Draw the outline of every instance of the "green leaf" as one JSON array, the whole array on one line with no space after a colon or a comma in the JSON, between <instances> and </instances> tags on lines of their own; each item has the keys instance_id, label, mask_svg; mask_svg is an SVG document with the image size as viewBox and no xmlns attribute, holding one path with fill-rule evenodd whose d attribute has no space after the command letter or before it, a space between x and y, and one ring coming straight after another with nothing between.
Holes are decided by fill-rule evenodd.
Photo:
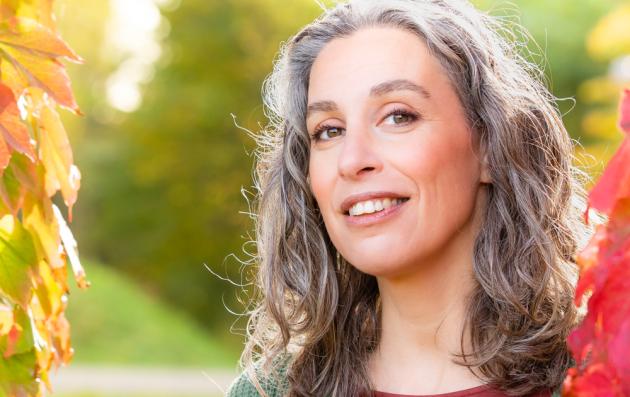
<instances>
[{"instance_id":1,"label":"green leaf","mask_svg":"<svg viewBox=\"0 0 630 397\"><path fill-rule=\"evenodd\" d=\"M37 359L35 350L33 349L27 353L17 354L7 359L0 360L0 397L29 396L36 396L40 387L36 380L34 373L36 366Z\"/></svg>"},{"instance_id":2,"label":"green leaf","mask_svg":"<svg viewBox=\"0 0 630 397\"><path fill-rule=\"evenodd\" d=\"M7 359L16 354L22 354L30 351L35 347L35 343L33 325L30 318L24 310L19 305L15 305L13 313L13 323L9 334L0 336L0 348L3 352L3 359Z\"/></svg>"},{"instance_id":3,"label":"green leaf","mask_svg":"<svg viewBox=\"0 0 630 397\"><path fill-rule=\"evenodd\" d=\"M15 302L19 304L26 310L32 293L30 268L36 263L36 256L34 244L29 233L24 229L19 221L11 215L5 215L0 220L0 289L10 298Z\"/></svg>"},{"instance_id":4,"label":"green leaf","mask_svg":"<svg viewBox=\"0 0 630 397\"><path fill-rule=\"evenodd\" d=\"M17 216L19 208L21 208L23 201L25 189L17 178L13 169L16 162L14 160L16 156L14 156L9 166L4 171L0 180L0 205L1 215L10 214ZM6 208L1 208L3 206Z\"/></svg>"}]
</instances>

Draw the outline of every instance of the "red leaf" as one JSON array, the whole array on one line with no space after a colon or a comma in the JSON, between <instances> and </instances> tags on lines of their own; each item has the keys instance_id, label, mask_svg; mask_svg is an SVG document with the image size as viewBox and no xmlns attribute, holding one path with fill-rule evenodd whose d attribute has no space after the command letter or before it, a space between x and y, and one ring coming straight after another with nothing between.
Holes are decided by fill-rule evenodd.
<instances>
[{"instance_id":1,"label":"red leaf","mask_svg":"<svg viewBox=\"0 0 630 397\"><path fill-rule=\"evenodd\" d=\"M630 313L630 226L630 198L619 200L610 217L608 224L599 226L595 235L587 247L578 257L578 262L582 269L576 292L576 303L579 304L583 294L589 290L593 292L588 302L588 312L579 328L573 331L569 337L568 342L578 365L582 365L588 354L594 354L590 361L607 360L605 353L610 350L608 346L609 339L620 333L623 322L627 319Z\"/></svg>"},{"instance_id":2,"label":"red leaf","mask_svg":"<svg viewBox=\"0 0 630 397\"><path fill-rule=\"evenodd\" d=\"M595 276L597 272L598 258L601 247L605 247L609 237L605 226L601 225L597 227L597 228L595 233L588 244L578 256L578 263L581 269L580 272L580 276L575 294L575 304L579 306L583 296L586 291L593 288L595 284Z\"/></svg>"},{"instance_id":3,"label":"red leaf","mask_svg":"<svg viewBox=\"0 0 630 397\"><path fill-rule=\"evenodd\" d=\"M608 164L600 179L589 195L589 205L594 208L608 214L611 212L617 200L623 197L630 197L630 137L624 140L621 146Z\"/></svg>"},{"instance_id":4,"label":"red leaf","mask_svg":"<svg viewBox=\"0 0 630 397\"><path fill-rule=\"evenodd\" d=\"M20 114L11 89L0 83L0 131L4 137L5 141L14 149L28 156L33 162L35 159L35 151L27 128L20 118Z\"/></svg>"},{"instance_id":5,"label":"red leaf","mask_svg":"<svg viewBox=\"0 0 630 397\"><path fill-rule=\"evenodd\" d=\"M623 97L620 107L620 112L621 116L619 125L622 130L630 134L630 89L625 89Z\"/></svg>"},{"instance_id":6,"label":"red leaf","mask_svg":"<svg viewBox=\"0 0 630 397\"><path fill-rule=\"evenodd\" d=\"M49 29L33 19L15 17L10 19L7 23L0 25L0 42L24 49L40 52L51 57L57 57L62 56L75 62L82 62L83 60L57 35Z\"/></svg>"},{"instance_id":7,"label":"red leaf","mask_svg":"<svg viewBox=\"0 0 630 397\"><path fill-rule=\"evenodd\" d=\"M616 378L612 369L603 364L598 364L589 367L586 372L579 377L573 380L571 390L568 390L566 395L584 397L624 397L616 382Z\"/></svg>"},{"instance_id":8,"label":"red leaf","mask_svg":"<svg viewBox=\"0 0 630 397\"><path fill-rule=\"evenodd\" d=\"M622 385L628 390L625 390L626 395L630 395L630 360L628 356L630 352L630 319L627 318L627 311L626 313L625 320L619 329L616 335L614 335L608 346L609 358L610 364L615 368Z\"/></svg>"}]
</instances>

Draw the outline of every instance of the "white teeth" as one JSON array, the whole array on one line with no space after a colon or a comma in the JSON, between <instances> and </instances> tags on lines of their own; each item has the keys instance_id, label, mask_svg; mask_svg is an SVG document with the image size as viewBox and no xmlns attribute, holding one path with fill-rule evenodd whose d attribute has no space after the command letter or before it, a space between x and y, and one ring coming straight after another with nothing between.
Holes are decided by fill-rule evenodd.
<instances>
[{"instance_id":1,"label":"white teeth","mask_svg":"<svg viewBox=\"0 0 630 397\"><path fill-rule=\"evenodd\" d=\"M357 203L350 208L349 213L352 216L357 216L363 214L367 214L381 211L388 208L399 204L403 202L403 200L398 198L387 198L383 199L369 200Z\"/></svg>"}]
</instances>

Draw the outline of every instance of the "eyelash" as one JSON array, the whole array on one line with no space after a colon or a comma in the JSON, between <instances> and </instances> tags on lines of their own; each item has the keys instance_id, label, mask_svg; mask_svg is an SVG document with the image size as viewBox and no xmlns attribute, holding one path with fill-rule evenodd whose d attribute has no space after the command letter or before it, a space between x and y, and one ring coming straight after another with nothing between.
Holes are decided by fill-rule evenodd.
<instances>
[{"instance_id":1,"label":"eyelash","mask_svg":"<svg viewBox=\"0 0 630 397\"><path fill-rule=\"evenodd\" d=\"M420 118L420 114L403 109L394 109L386 115L384 119L394 115L401 115L408 116L410 120L404 124L408 123L413 122ZM310 136L311 140L317 142L322 140L320 137L322 133L329 129L341 129L340 127L336 127L331 125L323 124L316 129Z\"/></svg>"}]
</instances>

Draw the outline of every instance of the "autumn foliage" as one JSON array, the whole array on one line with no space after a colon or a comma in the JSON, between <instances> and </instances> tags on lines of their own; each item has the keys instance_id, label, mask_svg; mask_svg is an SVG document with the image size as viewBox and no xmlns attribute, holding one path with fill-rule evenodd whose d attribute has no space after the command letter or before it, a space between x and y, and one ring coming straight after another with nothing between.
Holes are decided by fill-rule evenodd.
<instances>
[{"instance_id":1,"label":"autumn foliage","mask_svg":"<svg viewBox=\"0 0 630 397\"><path fill-rule=\"evenodd\" d=\"M1 0L0 6L0 313L0 396L39 396L50 385L48 375L50 369L70 361L73 353L70 343L69 325L64 316L68 293L67 264L71 264L78 286L87 287L84 272L78 259L76 244L60 210L52 201L59 190L70 218L80 184L80 173L74 164L70 144L57 110L57 106L79 113L62 59L77 62L82 61L57 34L51 0Z\"/></svg>"},{"instance_id":2,"label":"autumn foliage","mask_svg":"<svg viewBox=\"0 0 630 397\"><path fill-rule=\"evenodd\" d=\"M581 273L576 292L576 305L589 294L587 315L581 324L569 337L568 341L576 361L576 368L570 369L563 388L563 396L596 397L615 397L630 396L630 90L626 90L622 100L620 126L626 135L622 145L609 163L601 178L589 195L589 206L608 216L608 222L597 227L595 235L578 257Z\"/></svg>"}]
</instances>

